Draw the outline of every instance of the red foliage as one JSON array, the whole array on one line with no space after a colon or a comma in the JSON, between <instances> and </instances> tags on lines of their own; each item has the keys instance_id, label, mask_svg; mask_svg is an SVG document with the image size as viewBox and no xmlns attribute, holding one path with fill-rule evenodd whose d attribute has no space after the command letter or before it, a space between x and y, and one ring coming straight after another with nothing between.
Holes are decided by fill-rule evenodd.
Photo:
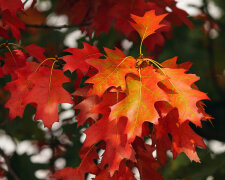
<instances>
[{"instance_id":1,"label":"red foliage","mask_svg":"<svg viewBox=\"0 0 225 180\"><path fill-rule=\"evenodd\" d=\"M199 162L199 158L195 150L196 146L206 147L201 137L196 135L189 125L189 121L201 127L201 121L212 118L204 112L202 100L209 99L206 94L198 90L194 83L200 79L195 74L186 74L192 63L176 64L176 57L166 61L161 64L155 60L145 57L142 53L142 42L146 45L149 51L153 49L158 45L162 46L166 37L166 33L171 32L171 26L185 23L191 28L192 24L186 17L187 13L176 7L176 2L172 0L151 0L147 1L141 0L124 0L120 1L106 0L95 0L91 1L85 0L70 1L62 0L59 4L61 8L57 12L67 14L73 24L87 24L87 27L80 27L90 35L94 32L98 35L102 32L108 32L112 23L115 29L122 33L131 40L135 40L138 33L141 39L140 52L138 59L125 55L118 47L113 50L105 48L105 56L96 47L83 42L84 49L70 48L64 51L72 54L61 57L46 58L45 49L32 44L23 48L28 54L18 50L11 51L6 44L0 45L7 47L10 52L5 54L3 60L5 64L0 70L0 76L11 75L12 79L5 87L11 95L5 107L10 109L9 115L13 119L17 116L22 117L26 104L31 104L36 107L35 121L41 119L46 127L51 128L53 123L59 121L57 106L62 103L74 104L76 109L81 110L77 117L79 127L88 121L90 126L85 130L86 138L80 151L81 163L77 168L68 167L56 172L52 177L67 180L76 179L83 180L86 173L92 173L96 175L96 179L134 179L132 168L137 167L140 173L141 179L163 179L162 175L157 171L166 161L166 150L172 151L174 157L183 152L192 160ZM0 0L0 5L3 25L0 29L0 35L8 39L6 24L10 27L14 37L19 41L20 35L19 29L25 29L24 25L17 17L17 13L22 12L23 6L19 0ZM67 70L76 72L78 77L74 86L75 92L71 94L66 91L62 85L71 80L63 74ZM79 88L83 77L87 77L88 86ZM152 145L147 145L144 141L144 136L152 139ZM33 56L39 63L26 61L28 56ZM97 151L101 149L105 150L101 160ZM57 63L65 63L63 68L58 67ZM171 8L172 12L167 12L166 7ZM152 155L154 151L158 152L156 156ZM154 126L151 132L149 125ZM82 96L80 103L78 96ZM9 5L14 2L14 7Z\"/></svg>"}]
</instances>

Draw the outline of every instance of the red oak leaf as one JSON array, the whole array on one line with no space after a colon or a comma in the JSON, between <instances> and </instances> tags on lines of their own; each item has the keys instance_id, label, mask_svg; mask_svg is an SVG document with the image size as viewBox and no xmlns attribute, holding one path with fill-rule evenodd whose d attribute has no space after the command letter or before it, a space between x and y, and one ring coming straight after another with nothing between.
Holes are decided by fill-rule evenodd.
<instances>
[{"instance_id":1,"label":"red oak leaf","mask_svg":"<svg viewBox=\"0 0 225 180\"><path fill-rule=\"evenodd\" d=\"M166 91L168 93L169 97L169 104L178 109L179 115L181 122L188 120L194 123L199 126L201 126L201 124L200 120L204 118L204 115L200 112L198 111L197 102L202 100L205 99L209 99L207 95L204 93L196 89L193 89L192 86L195 82L199 80L199 79L200 78L193 74L188 74L184 73L188 70L183 69L179 69L163 68L162 70L164 74L168 77L168 79L161 82L160 87Z\"/></svg>"},{"instance_id":2,"label":"red oak leaf","mask_svg":"<svg viewBox=\"0 0 225 180\"><path fill-rule=\"evenodd\" d=\"M121 101L117 104L111 107L112 111L110 115L110 119L116 119L122 116L126 116L128 119L128 123L126 132L129 140L131 143L135 138L137 136L141 136L142 130L142 124L146 121L153 123L157 123L159 116L154 106L157 101L168 100L167 95L158 87L157 83L161 81L165 78L154 70L152 65L141 70L141 79L135 79L129 76L126 78L127 84L127 97Z\"/></svg>"},{"instance_id":3,"label":"red oak leaf","mask_svg":"<svg viewBox=\"0 0 225 180\"><path fill-rule=\"evenodd\" d=\"M33 87L33 83L32 83L28 80L28 76L36 70L38 66L38 64L33 62L28 62L27 61L26 66L15 71L16 76L17 74L17 79L8 83L7 84L4 89L10 91L11 95L9 100L8 101L5 105L5 107L10 109L9 114L10 118L13 119L18 116L22 118L24 110L26 106L23 102L24 97L30 92Z\"/></svg>"},{"instance_id":4,"label":"red oak leaf","mask_svg":"<svg viewBox=\"0 0 225 180\"><path fill-rule=\"evenodd\" d=\"M94 159L99 159L98 155L96 151L97 150L95 146L94 145L90 148L89 148L84 149L83 147L79 153L79 154L82 160L79 166L75 168L68 167L57 171L55 172L57 173L53 174L52 178L55 178L65 180L84 180L85 178L85 173L91 173L95 174L98 170L98 169L95 163L94 164Z\"/></svg>"},{"instance_id":5,"label":"red oak leaf","mask_svg":"<svg viewBox=\"0 0 225 180\"><path fill-rule=\"evenodd\" d=\"M164 24L160 24L160 22L164 19L167 14L159 15L158 16L156 15L154 10L152 10L147 12L146 12L144 16L142 17L137 16L132 14L131 16L135 23L131 22L130 22L131 24L136 30L139 34L142 40L142 41L147 37L149 36L162 27L166 26Z\"/></svg>"},{"instance_id":6,"label":"red oak leaf","mask_svg":"<svg viewBox=\"0 0 225 180\"><path fill-rule=\"evenodd\" d=\"M13 80L17 78L17 76L15 74L15 70L19 69L20 68L25 66L27 57L28 57L27 54L24 53L20 50L13 50L11 54L10 52L5 53L5 58L3 59L5 62L4 66L2 68L3 74L6 75L10 74L11 75Z\"/></svg>"},{"instance_id":7,"label":"red oak leaf","mask_svg":"<svg viewBox=\"0 0 225 180\"><path fill-rule=\"evenodd\" d=\"M89 95L95 95L102 96L103 93L110 87L121 87L122 90L125 90L126 86L125 78L126 74L131 73L138 74L136 69L135 66L136 60L132 57L126 57L122 51L117 48L114 50L112 50L105 48L105 51L107 55L107 59L94 59L87 61L88 63L98 69L98 73L94 76L87 80L88 81L85 82L94 84L93 88L89 93Z\"/></svg>"},{"instance_id":8,"label":"red oak leaf","mask_svg":"<svg viewBox=\"0 0 225 180\"><path fill-rule=\"evenodd\" d=\"M178 57L174 57L172 58L167 60L160 64L163 66L163 67L175 69L182 69L189 70L192 65L192 63L190 62L186 62L181 64L177 64L177 61Z\"/></svg>"},{"instance_id":9,"label":"red oak leaf","mask_svg":"<svg viewBox=\"0 0 225 180\"><path fill-rule=\"evenodd\" d=\"M173 7L172 8L173 13L174 11L174 16L178 17L181 21L182 22L186 24L191 30L193 26L193 24L187 17L188 15L185 11L180 9L175 6ZM174 18L175 20L177 19L175 18Z\"/></svg>"},{"instance_id":10,"label":"red oak leaf","mask_svg":"<svg viewBox=\"0 0 225 180\"><path fill-rule=\"evenodd\" d=\"M137 137L133 143L132 144L132 145L135 150L136 154L135 156L137 160L137 166L139 170L140 174L140 179L144 179L159 180L163 180L163 179L162 175L158 172L156 170L160 168L160 165L158 161L154 158L152 154L155 149L152 147L146 144L144 144L144 141L140 138Z\"/></svg>"},{"instance_id":11,"label":"red oak leaf","mask_svg":"<svg viewBox=\"0 0 225 180\"><path fill-rule=\"evenodd\" d=\"M96 96L93 96L89 97L85 99L80 103L73 108L76 109L80 109L80 112L76 118L78 121L78 126L82 125L90 118L94 120L95 122L98 118L98 114L96 113L92 113L91 111L94 106L99 103L99 98Z\"/></svg>"},{"instance_id":12,"label":"red oak leaf","mask_svg":"<svg viewBox=\"0 0 225 180\"><path fill-rule=\"evenodd\" d=\"M57 108L58 104L63 103L68 103L73 104L71 96L62 86L63 83L68 82L69 82L69 78L66 77L61 70L55 70L54 68L51 74L51 69L47 67L42 67L36 72L29 76L28 80L32 82L35 86L33 88L25 98L23 102L24 103L26 104L33 103L37 104L37 111L35 116L35 120L37 120L41 119L44 123L44 125L50 129L53 123L58 121L58 112Z\"/></svg>"},{"instance_id":13,"label":"red oak leaf","mask_svg":"<svg viewBox=\"0 0 225 180\"><path fill-rule=\"evenodd\" d=\"M0 37L2 37L8 39L9 39L9 37L6 31L6 30L1 27L0 28Z\"/></svg>"},{"instance_id":14,"label":"red oak leaf","mask_svg":"<svg viewBox=\"0 0 225 180\"><path fill-rule=\"evenodd\" d=\"M71 94L74 96L80 96L86 98L88 97L88 93L89 91L92 87L92 85L89 85L84 87L78 88L77 88L75 92Z\"/></svg>"},{"instance_id":15,"label":"red oak leaf","mask_svg":"<svg viewBox=\"0 0 225 180\"><path fill-rule=\"evenodd\" d=\"M95 180L101 180L105 179L110 180L120 180L124 179L125 176L126 178L126 180L135 180L134 175L130 169L126 164L126 161L124 160L120 162L119 170L114 173L113 177L110 177L110 172L109 174L108 169L105 170L100 173L96 176Z\"/></svg>"},{"instance_id":16,"label":"red oak leaf","mask_svg":"<svg viewBox=\"0 0 225 180\"><path fill-rule=\"evenodd\" d=\"M66 49L65 51L70 53L73 55L68 55L63 57L63 59L66 63L63 69L65 70L63 71L69 70L72 72L76 70L76 69L80 69L83 72L87 72L89 68L89 63L88 65L86 61L90 60L94 60L99 58L99 57L103 55L101 54L96 46L92 46L84 42L83 43L84 48L83 49L73 48Z\"/></svg>"},{"instance_id":17,"label":"red oak leaf","mask_svg":"<svg viewBox=\"0 0 225 180\"><path fill-rule=\"evenodd\" d=\"M186 121L182 123L180 123L179 117L177 109L173 109L164 117L159 119L159 124L154 126L154 128L156 132L155 137L158 142L159 140L158 144L160 143L167 142L168 145L168 132L172 137L171 145L174 158L176 158L176 156L182 152L183 152L188 156L190 160L193 160L197 162L201 162L200 161L196 152L195 148L196 146L200 146L204 148L206 147L203 141L203 138L199 136L193 131L189 125L189 121ZM163 150L167 150L165 149L160 149Z\"/></svg>"},{"instance_id":18,"label":"red oak leaf","mask_svg":"<svg viewBox=\"0 0 225 180\"><path fill-rule=\"evenodd\" d=\"M23 2L22 4L21 0L0 0L0 7L2 11L6 10L10 10L9 11L13 16L17 16L16 15L17 12L22 10L23 8L24 10Z\"/></svg>"},{"instance_id":19,"label":"red oak leaf","mask_svg":"<svg viewBox=\"0 0 225 180\"><path fill-rule=\"evenodd\" d=\"M48 65L50 67L52 65L52 61L48 61L47 59L49 59L45 56L44 51L45 53L45 49L34 44L31 44L25 47L23 47L28 53L31 56L37 59L38 62L42 62L46 65ZM46 62L43 62L44 60Z\"/></svg>"},{"instance_id":20,"label":"red oak leaf","mask_svg":"<svg viewBox=\"0 0 225 180\"><path fill-rule=\"evenodd\" d=\"M83 145L83 147L89 147L93 144L97 143L103 140L106 144L105 152L104 152L102 160L99 166L102 170L107 164L108 166L108 171L111 177L117 169L118 171L119 165L118 161L119 162L125 158L134 160L133 159L133 153L132 148L130 144L128 144L126 136L124 133L126 126L127 121L126 118L121 118L118 120L109 121L108 118L103 116L103 118L96 123L91 126L83 132L87 135L85 141Z\"/></svg>"},{"instance_id":21,"label":"red oak leaf","mask_svg":"<svg viewBox=\"0 0 225 180\"><path fill-rule=\"evenodd\" d=\"M29 55L34 57L40 62L41 62L46 59L46 56L44 55L45 49L34 44L31 44L25 47L23 47L28 53Z\"/></svg>"},{"instance_id":22,"label":"red oak leaf","mask_svg":"<svg viewBox=\"0 0 225 180\"><path fill-rule=\"evenodd\" d=\"M15 37L17 41L19 40L21 36L20 29L24 29L23 30L26 28L24 23L16 16L11 15L9 11L7 10L5 11L3 11L2 14L2 21L4 26L8 25L10 28L14 37Z\"/></svg>"},{"instance_id":23,"label":"red oak leaf","mask_svg":"<svg viewBox=\"0 0 225 180\"><path fill-rule=\"evenodd\" d=\"M103 94L101 103L100 103L94 107L93 106L92 112L94 113L103 114L101 115L106 115L106 112L109 111L108 109L115 104L119 102L123 99L124 99L126 95L125 93L115 92L108 92L104 94ZM109 115L108 113L107 115Z\"/></svg>"}]
</instances>

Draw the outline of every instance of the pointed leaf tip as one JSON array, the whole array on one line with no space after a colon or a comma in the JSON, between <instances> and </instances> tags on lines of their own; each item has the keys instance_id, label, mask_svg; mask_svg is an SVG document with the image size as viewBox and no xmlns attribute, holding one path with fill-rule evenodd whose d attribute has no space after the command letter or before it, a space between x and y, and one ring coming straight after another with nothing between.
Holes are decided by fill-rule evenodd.
<instances>
[{"instance_id":1,"label":"pointed leaf tip","mask_svg":"<svg viewBox=\"0 0 225 180\"><path fill-rule=\"evenodd\" d=\"M146 38L152 34L156 32L156 30L160 29L162 27L167 26L164 24L160 24L160 22L168 15L166 14L158 15L158 16L156 15L154 10L153 10L146 12L143 17L141 17L131 14L131 18L133 19L135 23L131 22L130 23L133 27L139 34L142 40L142 41Z\"/></svg>"}]
</instances>

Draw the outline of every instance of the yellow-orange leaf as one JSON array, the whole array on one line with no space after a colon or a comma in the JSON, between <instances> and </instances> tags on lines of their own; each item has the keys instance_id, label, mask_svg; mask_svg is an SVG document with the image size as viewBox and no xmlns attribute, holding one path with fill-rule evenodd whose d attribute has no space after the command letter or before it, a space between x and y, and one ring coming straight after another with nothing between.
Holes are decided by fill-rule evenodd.
<instances>
[{"instance_id":1,"label":"yellow-orange leaf","mask_svg":"<svg viewBox=\"0 0 225 180\"><path fill-rule=\"evenodd\" d=\"M156 73L151 65L141 70L141 79L136 78L128 76L126 80L127 84L128 94L126 98L121 101L117 104L111 107L110 119L116 119L122 116L126 116L128 118L127 133L128 138L130 142L133 141L136 136L141 136L142 126L143 122L148 121L153 123L157 123L159 116L154 106L155 102L164 100L168 100L166 93L162 91L163 90L158 87L157 83L166 77L157 72Z\"/></svg>"},{"instance_id":2,"label":"yellow-orange leaf","mask_svg":"<svg viewBox=\"0 0 225 180\"><path fill-rule=\"evenodd\" d=\"M146 12L144 16L142 17L141 17L131 14L131 18L135 21L135 23L131 22L130 23L139 34L142 40L142 41L147 37L152 34L156 32L155 31L164 26L165 26L164 24L160 24L160 22L164 19L167 14L160 15L158 16L156 15L154 10L152 10L147 12Z\"/></svg>"},{"instance_id":3,"label":"yellow-orange leaf","mask_svg":"<svg viewBox=\"0 0 225 180\"><path fill-rule=\"evenodd\" d=\"M93 88L89 93L89 95L95 95L102 96L103 93L109 88L113 86L116 87L121 87L123 91L126 87L126 85L125 78L126 74L131 73L138 74L138 72L136 68L135 67L136 60L132 57L126 57L122 51L117 48L114 50L112 50L105 48L106 53L108 58L104 59L92 59L87 61L88 63L98 69L98 73L94 76L87 80L88 81L85 82L94 84Z\"/></svg>"},{"instance_id":4,"label":"yellow-orange leaf","mask_svg":"<svg viewBox=\"0 0 225 180\"><path fill-rule=\"evenodd\" d=\"M193 74L185 74L186 70L184 69L180 69L162 68L163 72L166 74L169 79L168 80L164 80L161 85L162 85L161 88L167 91L169 95L169 102L172 106L177 108L179 113L179 116L182 122L186 121L187 120L191 121L197 125L201 126L201 124L200 120L204 118L204 114L200 112L199 113L199 108L198 108L196 103L204 99L209 99L206 93L204 93L198 90L191 87L194 83L195 82L199 80L199 79L200 78ZM171 92L168 91L171 90Z\"/></svg>"}]
</instances>

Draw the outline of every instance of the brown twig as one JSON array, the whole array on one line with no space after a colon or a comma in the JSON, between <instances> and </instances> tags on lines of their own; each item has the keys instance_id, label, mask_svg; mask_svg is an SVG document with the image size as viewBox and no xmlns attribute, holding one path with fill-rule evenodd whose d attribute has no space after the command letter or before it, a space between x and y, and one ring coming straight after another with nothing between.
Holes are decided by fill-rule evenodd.
<instances>
[{"instance_id":1,"label":"brown twig","mask_svg":"<svg viewBox=\"0 0 225 180\"><path fill-rule=\"evenodd\" d=\"M0 148L0 155L3 157L8 168L9 173L13 176L15 180L20 180L20 179L13 169L12 168L11 166L9 157L5 154L3 150Z\"/></svg>"},{"instance_id":2,"label":"brown twig","mask_svg":"<svg viewBox=\"0 0 225 180\"><path fill-rule=\"evenodd\" d=\"M27 0L23 3L25 7L26 3L30 0Z\"/></svg>"}]
</instances>

